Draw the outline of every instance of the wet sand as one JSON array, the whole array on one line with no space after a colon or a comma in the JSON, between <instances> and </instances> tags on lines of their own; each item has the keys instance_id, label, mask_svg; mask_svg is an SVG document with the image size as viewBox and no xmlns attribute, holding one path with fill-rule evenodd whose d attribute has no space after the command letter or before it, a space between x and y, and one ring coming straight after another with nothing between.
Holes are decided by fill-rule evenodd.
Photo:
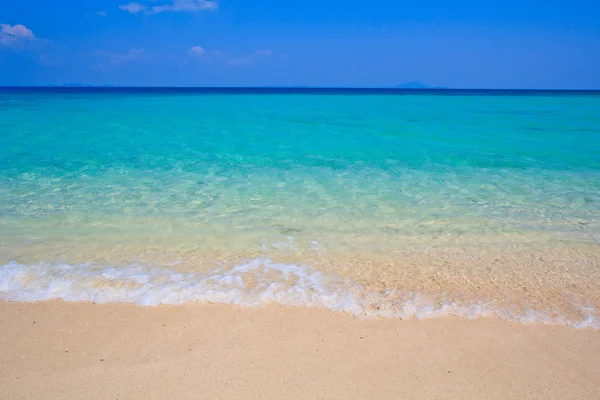
<instances>
[{"instance_id":1,"label":"wet sand","mask_svg":"<svg viewBox=\"0 0 600 400\"><path fill-rule=\"evenodd\" d=\"M592 399L600 397L600 331L559 326L523 325L487 318L472 320L448 317L425 320L359 320L347 315L321 310L274 306L255 309L216 305L165 306L146 308L122 304L96 305L85 303L72 304L54 301L38 303L0 303L0 384L3 399L231 399L235 398L256 399L306 398L311 399Z\"/></svg>"}]
</instances>

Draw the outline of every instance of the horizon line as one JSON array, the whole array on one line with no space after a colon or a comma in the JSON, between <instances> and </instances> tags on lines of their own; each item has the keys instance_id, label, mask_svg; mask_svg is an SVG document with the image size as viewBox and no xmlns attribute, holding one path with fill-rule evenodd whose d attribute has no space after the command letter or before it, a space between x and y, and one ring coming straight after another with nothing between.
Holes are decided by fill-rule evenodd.
<instances>
[{"instance_id":1,"label":"horizon line","mask_svg":"<svg viewBox=\"0 0 600 400\"><path fill-rule=\"evenodd\" d=\"M51 89L89 89L93 88L98 89L168 89L227 89L293 89L297 90L308 89L333 90L382 90L405 91L548 91L591 92L600 91L600 88L596 89L577 89L563 88L559 89L553 88L465 88L439 87L424 87L416 88L392 86L317 86L301 85L279 86L182 86L160 85L116 85L108 84L98 85L73 83L75 84L55 84L33 85L0 85L0 89L38 88Z\"/></svg>"}]
</instances>

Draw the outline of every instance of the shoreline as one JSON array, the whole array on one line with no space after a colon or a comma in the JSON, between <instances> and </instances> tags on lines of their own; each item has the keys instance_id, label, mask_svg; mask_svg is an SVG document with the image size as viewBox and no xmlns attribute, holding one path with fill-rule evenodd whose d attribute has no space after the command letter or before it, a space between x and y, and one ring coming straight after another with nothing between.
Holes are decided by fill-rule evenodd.
<instances>
[{"instance_id":1,"label":"shoreline","mask_svg":"<svg viewBox=\"0 0 600 400\"><path fill-rule=\"evenodd\" d=\"M370 319L364 320L325 310L275 306L254 308L209 304L191 304L176 306L139 307L128 304L67 303L59 301L32 303L13 303L0 301L0 383L6 399L111 399L273 398L418 399L442 398L447 399L565 399L600 398L600 331L539 324L523 325L492 318L467 319L454 317L441 317L426 320Z\"/></svg>"},{"instance_id":2,"label":"shoreline","mask_svg":"<svg viewBox=\"0 0 600 400\"><path fill-rule=\"evenodd\" d=\"M305 259L301 256L271 259L268 255L246 260L242 257L224 258L227 262L197 263L182 256L175 262L157 258L156 263L74 263L70 260L54 263L23 264L12 261L0 266L0 300L21 302L61 300L68 302L127 303L139 306L180 305L199 303L250 306L264 306L270 304L325 309L336 312L346 312L358 317L409 318L427 319L448 315L463 317L496 317L510 322L555 324L581 328L589 327L600 330L600 248L596 246L515 251L511 249L428 249L420 253L357 257L351 254L336 259L323 256ZM394 264L386 257L396 257Z\"/></svg>"}]
</instances>

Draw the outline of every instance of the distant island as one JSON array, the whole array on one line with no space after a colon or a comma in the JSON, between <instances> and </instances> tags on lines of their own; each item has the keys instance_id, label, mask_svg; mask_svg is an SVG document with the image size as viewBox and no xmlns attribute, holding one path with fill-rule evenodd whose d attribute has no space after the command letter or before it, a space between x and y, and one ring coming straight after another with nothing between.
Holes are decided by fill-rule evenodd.
<instances>
[{"instance_id":1,"label":"distant island","mask_svg":"<svg viewBox=\"0 0 600 400\"><path fill-rule=\"evenodd\" d=\"M439 89L439 87L437 87L425 84L419 81L411 81L395 86L393 86L393 88L404 89Z\"/></svg>"},{"instance_id":2,"label":"distant island","mask_svg":"<svg viewBox=\"0 0 600 400\"><path fill-rule=\"evenodd\" d=\"M88 84L78 83L74 83L66 82L68 83L56 84L49 84L45 86L52 87L74 87L78 88L83 87L116 87L115 85L105 84L100 85Z\"/></svg>"}]
</instances>

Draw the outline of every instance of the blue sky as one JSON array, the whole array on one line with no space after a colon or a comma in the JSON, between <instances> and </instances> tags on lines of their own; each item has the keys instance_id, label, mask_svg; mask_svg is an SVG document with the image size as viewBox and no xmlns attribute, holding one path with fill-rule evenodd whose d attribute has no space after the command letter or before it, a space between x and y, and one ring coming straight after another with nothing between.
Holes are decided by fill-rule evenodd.
<instances>
[{"instance_id":1,"label":"blue sky","mask_svg":"<svg viewBox=\"0 0 600 400\"><path fill-rule=\"evenodd\" d=\"M408 81L417 80L437 86L459 88L547 88L600 89L600 0L449 1L445 0L396 1L288 0L142 0L135 2L124 0L53 1L43 0L3 1L0 8L0 85L28 85L76 82L89 84L203 86L344 86L367 87L391 86Z\"/></svg>"}]
</instances>

